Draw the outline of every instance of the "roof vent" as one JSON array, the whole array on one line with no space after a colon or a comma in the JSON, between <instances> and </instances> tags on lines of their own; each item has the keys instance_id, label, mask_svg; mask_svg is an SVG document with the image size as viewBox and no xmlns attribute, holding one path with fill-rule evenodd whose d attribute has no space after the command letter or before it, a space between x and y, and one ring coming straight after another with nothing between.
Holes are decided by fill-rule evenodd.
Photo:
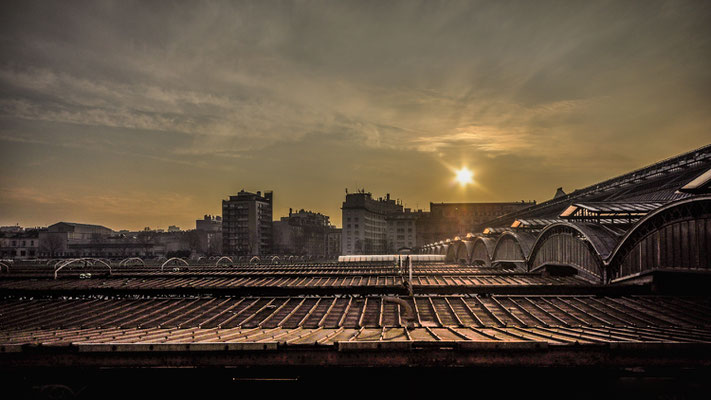
<instances>
[{"instance_id":1,"label":"roof vent","mask_svg":"<svg viewBox=\"0 0 711 400\"><path fill-rule=\"evenodd\" d=\"M554 199L558 199L557 198L566 196L566 194L563 190L562 187L558 187L554 196Z\"/></svg>"}]
</instances>

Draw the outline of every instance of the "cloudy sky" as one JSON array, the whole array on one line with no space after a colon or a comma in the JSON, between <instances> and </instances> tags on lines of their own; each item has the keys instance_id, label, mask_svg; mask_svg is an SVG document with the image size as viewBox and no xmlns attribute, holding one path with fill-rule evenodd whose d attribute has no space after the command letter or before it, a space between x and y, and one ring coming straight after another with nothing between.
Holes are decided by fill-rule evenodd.
<instances>
[{"instance_id":1,"label":"cloudy sky","mask_svg":"<svg viewBox=\"0 0 711 400\"><path fill-rule=\"evenodd\" d=\"M3 1L0 12L0 225L45 226L61 220L103 224L114 229L177 226L194 229L194 220L206 213L220 214L222 199L241 190L275 190L275 218L287 214L290 207L324 212L339 226L344 189L364 188L378 196L390 193L410 207L429 208L429 202L547 200L559 185L569 191L711 142L711 2L703 1L491 1L167 2L92 1ZM463 189L452 183L452 169L465 165L474 171L476 184Z\"/></svg>"}]
</instances>

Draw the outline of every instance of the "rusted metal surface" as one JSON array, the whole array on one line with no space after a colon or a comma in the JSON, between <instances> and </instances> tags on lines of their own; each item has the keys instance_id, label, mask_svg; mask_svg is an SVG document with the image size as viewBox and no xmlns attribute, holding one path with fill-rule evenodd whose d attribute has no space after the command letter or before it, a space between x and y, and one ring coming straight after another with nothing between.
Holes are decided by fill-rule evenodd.
<instances>
[{"instance_id":1,"label":"rusted metal surface","mask_svg":"<svg viewBox=\"0 0 711 400\"><path fill-rule=\"evenodd\" d=\"M495 248L492 257L492 261L496 262L513 263L518 263L525 265L531 250L536 240L536 236L532 233L520 231L519 232L507 231L502 234L497 240Z\"/></svg>"},{"instance_id":2,"label":"rusted metal surface","mask_svg":"<svg viewBox=\"0 0 711 400\"><path fill-rule=\"evenodd\" d=\"M249 277L262 276L338 276L361 275L397 275L400 269L394 264L381 265L365 264L355 265L332 263L313 263L309 264L259 265L181 265L161 270L160 266L152 265L132 265L113 267L112 276L123 277L140 277L184 275L189 276ZM433 264L431 265L413 265L413 273L417 275L447 275L486 274L494 272L501 272L500 268L494 269L484 266L472 266L456 264ZM36 278L47 277L53 277L54 269L51 265L28 263L18 263L0 277ZM87 266L72 269L69 265L61 276L66 277L77 277L82 273L96 273L98 277L106 273L106 269L102 268Z\"/></svg>"},{"instance_id":3,"label":"rusted metal surface","mask_svg":"<svg viewBox=\"0 0 711 400\"><path fill-rule=\"evenodd\" d=\"M252 288L305 290L314 289L330 289L334 291L358 289L383 289L404 287L405 278L398 275L355 275L305 276L264 275L235 277L225 276L205 277L178 274L171 276L129 277L93 277L89 279L68 278L56 280L50 279L31 279L8 278L0 280L0 291L61 291L66 292L86 290L102 291L171 290L185 288L205 290L217 289L222 290ZM569 286L586 285L586 282L575 277L563 277L543 276L539 274L511 273L499 274L487 274L453 275L415 275L411 281L414 289L430 288L435 290L439 288L496 287L516 286L525 287Z\"/></svg>"},{"instance_id":4,"label":"rusted metal surface","mask_svg":"<svg viewBox=\"0 0 711 400\"><path fill-rule=\"evenodd\" d=\"M609 262L613 278L623 278L637 274L655 270L700 271L711 272L711 197L704 196L691 200L684 200L664 207L650 214L641 220L627 232L615 249Z\"/></svg>"},{"instance_id":5,"label":"rusted metal surface","mask_svg":"<svg viewBox=\"0 0 711 400\"><path fill-rule=\"evenodd\" d=\"M117 351L112 346L120 347L120 351L211 351L234 350L277 350L278 346L299 345L318 347L323 346L334 346L349 350L367 350L395 348L407 349L417 345L458 343L461 348L511 348L516 347L520 349L544 348L550 345L610 344L617 345L628 343L647 344L651 348L662 343L675 344L683 343L711 345L711 335L709 331L690 328L669 329L660 327L649 328L633 327L513 327L508 326L487 328L469 327L430 327L407 329L399 327L362 328L292 328L276 327L267 329L261 328L118 328L89 328L21 329L10 331L0 331L0 353L15 353L29 350L50 349L61 346L81 346L78 351ZM460 342L470 342L462 347Z\"/></svg>"},{"instance_id":6,"label":"rusted metal surface","mask_svg":"<svg viewBox=\"0 0 711 400\"><path fill-rule=\"evenodd\" d=\"M584 296L418 296L412 297L364 296L262 297L252 297L120 298L53 299L38 300L8 299L0 301L0 328L4 339L8 340L17 332L50 329L77 329L114 327L121 330L132 329L222 329L229 328L252 329L346 329L406 327L409 319L416 321L413 326L419 328L488 328L515 327L519 328L584 327L608 328L619 327L627 329L652 327L673 333L679 329L696 329L701 337L711 337L707 331L711 324L710 304L707 299L654 296L606 297Z\"/></svg>"}]
</instances>

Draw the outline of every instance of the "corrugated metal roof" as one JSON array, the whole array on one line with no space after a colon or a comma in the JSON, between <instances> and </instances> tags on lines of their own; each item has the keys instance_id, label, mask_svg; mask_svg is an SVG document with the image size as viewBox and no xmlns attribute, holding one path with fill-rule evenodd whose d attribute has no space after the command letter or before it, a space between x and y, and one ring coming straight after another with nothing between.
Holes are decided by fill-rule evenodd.
<instances>
[{"instance_id":1,"label":"corrugated metal roof","mask_svg":"<svg viewBox=\"0 0 711 400\"><path fill-rule=\"evenodd\" d=\"M320 329L441 328L467 327L492 328L609 327L647 328L651 326L673 330L679 328L694 329L711 340L711 318L707 299L657 296L600 297L588 296L469 296L421 296L409 297L373 296L269 297L194 297L180 298L158 297L142 299L130 298L105 298L26 300L7 299L0 301L0 307L3 311L0 321L0 343L43 343L31 337L46 330L65 330L91 328L114 329L116 333L132 329L147 332L195 328L207 333L214 329L237 329L268 333L273 329ZM104 341L116 340L110 334Z\"/></svg>"},{"instance_id":2,"label":"corrugated metal roof","mask_svg":"<svg viewBox=\"0 0 711 400\"><path fill-rule=\"evenodd\" d=\"M591 212L609 214L645 214L658 208L663 206L666 203L660 202L587 202L585 203L575 203L569 207L561 214L561 218L570 217L579 209L584 209Z\"/></svg>"},{"instance_id":3,"label":"corrugated metal roof","mask_svg":"<svg viewBox=\"0 0 711 400\"><path fill-rule=\"evenodd\" d=\"M210 265L196 265L168 267L161 270L160 265L142 265L122 266L112 265L111 276L116 277L218 277L225 278L229 277L300 276L366 276L397 275L402 271L392 263L385 263L380 265L368 263L360 264L355 263L341 264L314 264L307 265L256 265L238 266L222 265L218 266ZM492 272L486 267L455 264L441 264L413 264L413 274L465 275ZM54 276L54 266L43 263L34 264L28 263L18 263L0 275L0 281L4 278L45 278ZM105 266L76 264L65 268L57 275L61 278L66 277L78 278L83 274L90 273L93 278L101 277L108 274L109 270Z\"/></svg>"},{"instance_id":4,"label":"corrugated metal roof","mask_svg":"<svg viewBox=\"0 0 711 400\"><path fill-rule=\"evenodd\" d=\"M71 346L80 353L95 352L176 352L185 353L211 351L265 351L288 350L289 346L300 345L301 350L307 347L316 349L333 346L340 350L365 351L409 350L421 344L446 343L451 350L495 349L484 344L504 344L496 347L502 352L508 348L520 351L531 350L539 351L546 349L537 344L565 345L577 348L586 344L613 344L636 343L638 348L652 348L661 343L673 344L684 343L711 343L711 336L708 331L690 328L636 327L615 326L599 327L582 325L566 327L502 327L480 328L472 326L434 327L407 329L399 327L359 328L289 328L255 329L233 328L88 328L69 329L65 328L20 329L12 331L0 331L0 350L8 355L30 350L26 345L40 345L57 350L59 346Z\"/></svg>"},{"instance_id":5,"label":"corrugated metal roof","mask_svg":"<svg viewBox=\"0 0 711 400\"><path fill-rule=\"evenodd\" d=\"M277 289L339 289L366 288L377 289L402 287L407 279L400 275L363 275L301 276L268 276L222 277L194 277L177 274L171 277L163 276L147 277L96 277L88 279L80 279L72 278L55 280L51 279L8 279L0 280L0 290L17 291L36 291L107 290L116 291L193 289L204 290L215 289L219 290L252 288ZM583 285L587 283L574 277L560 277L542 276L537 274L521 273L496 274L494 268L481 268L482 272L477 274L414 274L412 284L415 289L422 287L447 287L516 286L559 285Z\"/></svg>"},{"instance_id":6,"label":"corrugated metal roof","mask_svg":"<svg viewBox=\"0 0 711 400\"><path fill-rule=\"evenodd\" d=\"M693 180L711 167L711 144L692 151L651 165L643 168L572 192L564 196L544 202L528 208L505 215L484 223L473 230L482 232L486 229L497 229L503 227L508 227L517 219L556 219L570 205L574 203L592 203L613 202L617 203L648 202L655 202L666 203L691 196L690 194L677 192L680 188Z\"/></svg>"},{"instance_id":7,"label":"corrugated metal roof","mask_svg":"<svg viewBox=\"0 0 711 400\"><path fill-rule=\"evenodd\" d=\"M561 222L563 221L560 219L543 219L534 218L530 219L517 219L512 223L511 228L541 228L554 223Z\"/></svg>"},{"instance_id":8,"label":"corrugated metal roof","mask_svg":"<svg viewBox=\"0 0 711 400\"><path fill-rule=\"evenodd\" d=\"M680 192L688 193L699 194L709 193L709 189L711 184L711 168L679 189Z\"/></svg>"}]
</instances>

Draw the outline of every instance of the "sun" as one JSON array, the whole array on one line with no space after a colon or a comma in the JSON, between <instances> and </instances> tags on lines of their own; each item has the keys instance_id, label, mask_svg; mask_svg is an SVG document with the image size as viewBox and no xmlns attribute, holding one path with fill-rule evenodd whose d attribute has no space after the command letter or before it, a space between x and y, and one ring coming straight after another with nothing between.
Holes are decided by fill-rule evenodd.
<instances>
[{"instance_id":1,"label":"sun","mask_svg":"<svg viewBox=\"0 0 711 400\"><path fill-rule=\"evenodd\" d=\"M455 179L461 186L465 186L469 184L473 183L473 172L468 169L469 168L463 167L460 169L455 171L456 175Z\"/></svg>"}]
</instances>

